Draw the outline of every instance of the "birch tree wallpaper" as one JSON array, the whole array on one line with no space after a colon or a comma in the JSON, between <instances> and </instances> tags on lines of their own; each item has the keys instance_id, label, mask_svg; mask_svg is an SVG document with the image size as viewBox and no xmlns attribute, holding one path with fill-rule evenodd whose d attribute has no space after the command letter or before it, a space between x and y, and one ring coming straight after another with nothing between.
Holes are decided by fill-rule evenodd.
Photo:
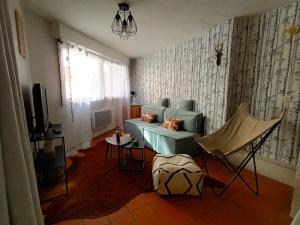
<instances>
[{"instance_id":1,"label":"birch tree wallpaper","mask_svg":"<svg viewBox=\"0 0 300 225\"><path fill-rule=\"evenodd\" d=\"M191 99L196 101L196 110L204 113L206 121L206 133L211 133L222 126L226 120L234 113L240 103L245 102L251 105L252 114L258 119L268 119L279 114L282 110L286 109L286 115L282 123L264 145L260 153L264 157L294 166L296 166L300 147L300 113L300 49L299 34L290 35L287 31L290 26L300 25L299 2L297 2L274 10L250 17L229 19L217 25L213 26L203 35L166 49L132 60L130 65L131 89L137 92L138 101L143 104L150 104L155 102L158 97L168 97L171 103L170 107L177 108L181 99ZM216 66L215 47L223 44L223 53L220 66Z\"/></svg>"},{"instance_id":2,"label":"birch tree wallpaper","mask_svg":"<svg viewBox=\"0 0 300 225\"><path fill-rule=\"evenodd\" d=\"M228 101L228 116L231 116L241 102L245 102L251 105L252 114L257 118L263 119L267 119L277 115L286 108L286 115L279 127L266 142L260 152L262 156L287 163L295 166L297 162L300 146L300 135L299 131L300 127L299 113L300 107L300 49L299 34L291 36L287 31L290 26L295 25L300 25L299 1L284 7L262 14L248 18L235 18L232 39Z\"/></svg>"},{"instance_id":3,"label":"birch tree wallpaper","mask_svg":"<svg viewBox=\"0 0 300 225\"><path fill-rule=\"evenodd\" d=\"M229 74L229 53L232 29L232 20L227 20L224 23L211 27L208 32L204 35L174 46L168 49L165 49L131 61L130 70L132 90L136 91L139 101L144 104L150 104L155 102L158 97L167 97L170 101L170 107L177 108L181 99L190 99L195 100L195 104L196 111L202 111L206 117L206 131L210 133L223 125L226 117L226 110L227 83ZM223 46L222 64L216 67L215 49L221 42Z\"/></svg>"}]
</instances>

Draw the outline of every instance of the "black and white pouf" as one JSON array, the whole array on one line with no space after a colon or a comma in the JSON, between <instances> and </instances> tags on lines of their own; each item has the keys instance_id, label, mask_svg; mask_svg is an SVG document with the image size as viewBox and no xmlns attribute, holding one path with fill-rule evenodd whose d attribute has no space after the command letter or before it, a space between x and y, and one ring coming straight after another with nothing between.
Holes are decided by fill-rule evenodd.
<instances>
[{"instance_id":1,"label":"black and white pouf","mask_svg":"<svg viewBox=\"0 0 300 225\"><path fill-rule=\"evenodd\" d=\"M200 169L200 168L192 158L192 157L186 154L173 154L167 155L157 154L153 160L152 172L153 184L155 189L159 194L164 195L180 194L189 195L201 195L201 194L205 172Z\"/></svg>"}]
</instances>

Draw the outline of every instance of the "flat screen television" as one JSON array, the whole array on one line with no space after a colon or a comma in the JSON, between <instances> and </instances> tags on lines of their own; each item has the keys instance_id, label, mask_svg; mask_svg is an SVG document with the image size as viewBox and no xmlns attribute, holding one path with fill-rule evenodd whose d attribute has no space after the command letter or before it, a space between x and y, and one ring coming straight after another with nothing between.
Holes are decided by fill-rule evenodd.
<instances>
[{"instance_id":1,"label":"flat screen television","mask_svg":"<svg viewBox=\"0 0 300 225\"><path fill-rule=\"evenodd\" d=\"M33 91L32 89L33 97L33 101L34 105L35 117L34 115L36 125L35 130L36 133L38 133L42 134L47 132L48 128L48 113L47 96L46 89L39 83L35 83L33 86Z\"/></svg>"}]
</instances>

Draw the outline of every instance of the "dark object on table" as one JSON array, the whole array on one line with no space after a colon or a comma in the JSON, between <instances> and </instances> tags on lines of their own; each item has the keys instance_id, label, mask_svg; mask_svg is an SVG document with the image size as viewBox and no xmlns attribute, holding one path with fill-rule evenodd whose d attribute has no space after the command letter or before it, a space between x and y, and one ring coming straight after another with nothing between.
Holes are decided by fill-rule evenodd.
<instances>
[{"instance_id":1,"label":"dark object on table","mask_svg":"<svg viewBox=\"0 0 300 225\"><path fill-rule=\"evenodd\" d=\"M118 126L115 130L116 136L116 140L119 145L120 142L120 129Z\"/></svg>"},{"instance_id":2,"label":"dark object on table","mask_svg":"<svg viewBox=\"0 0 300 225\"><path fill-rule=\"evenodd\" d=\"M37 133L43 134L47 132L49 120L48 122L48 113L47 96L46 89L39 83L35 83L32 90L34 107L35 115L35 120L36 124L35 131Z\"/></svg>"}]
</instances>

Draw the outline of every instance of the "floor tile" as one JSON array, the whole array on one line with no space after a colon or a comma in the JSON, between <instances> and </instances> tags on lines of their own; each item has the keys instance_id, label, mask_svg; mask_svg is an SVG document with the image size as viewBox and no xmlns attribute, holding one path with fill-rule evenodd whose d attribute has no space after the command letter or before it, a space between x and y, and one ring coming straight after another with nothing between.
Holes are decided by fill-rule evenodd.
<instances>
[{"instance_id":1,"label":"floor tile","mask_svg":"<svg viewBox=\"0 0 300 225\"><path fill-rule=\"evenodd\" d=\"M281 209L278 205L274 204L268 195L263 194L257 195L257 196L251 193L242 192L232 198L231 200L238 206L242 209L246 211L250 211L253 216L253 217L260 218L260 220L265 221L266 224L274 224L278 219L280 215Z\"/></svg>"},{"instance_id":2,"label":"floor tile","mask_svg":"<svg viewBox=\"0 0 300 225\"><path fill-rule=\"evenodd\" d=\"M217 224L216 224L211 221L207 218L203 217L201 217L195 220L195 221L190 224L193 225L219 225Z\"/></svg>"},{"instance_id":3,"label":"floor tile","mask_svg":"<svg viewBox=\"0 0 300 225\"><path fill-rule=\"evenodd\" d=\"M173 206L177 206L172 209L178 216L180 216L187 219L183 219L185 224L185 221L192 222L196 220L198 218L206 214L220 203L217 201L220 200L211 193L212 192L204 193L204 191L202 196L178 196L174 198L164 198L166 199L164 200ZM179 218L178 221L181 221L181 218Z\"/></svg>"},{"instance_id":4,"label":"floor tile","mask_svg":"<svg viewBox=\"0 0 300 225\"><path fill-rule=\"evenodd\" d=\"M189 210L185 208L185 206L180 203L180 200L173 199L173 200L168 199L168 200L162 198L162 199L157 200L150 204L151 207L156 214L160 219L162 223L160 224L167 224L182 225L186 224L186 225L191 223L193 219L189 216L190 214L186 211Z\"/></svg>"},{"instance_id":5,"label":"floor tile","mask_svg":"<svg viewBox=\"0 0 300 225\"><path fill-rule=\"evenodd\" d=\"M106 225L110 224L110 222L107 216L103 216L105 217L101 217L96 219L83 219L83 225Z\"/></svg>"},{"instance_id":6,"label":"floor tile","mask_svg":"<svg viewBox=\"0 0 300 225\"><path fill-rule=\"evenodd\" d=\"M122 207L122 208L115 212L109 215L108 216L108 217L111 222L116 220L128 214L129 212L127 208L128 207Z\"/></svg>"},{"instance_id":7,"label":"floor tile","mask_svg":"<svg viewBox=\"0 0 300 225\"><path fill-rule=\"evenodd\" d=\"M288 214L284 213L281 213L278 219L275 223L274 225L290 225L293 219L294 218L291 218Z\"/></svg>"},{"instance_id":8,"label":"floor tile","mask_svg":"<svg viewBox=\"0 0 300 225\"><path fill-rule=\"evenodd\" d=\"M145 194L144 192L142 196L146 202L147 203L149 204L158 199L162 197L157 193L155 192L146 192Z\"/></svg>"},{"instance_id":9,"label":"floor tile","mask_svg":"<svg viewBox=\"0 0 300 225\"><path fill-rule=\"evenodd\" d=\"M75 219L73 220L69 220L57 223L54 225L84 225L83 220L79 219Z\"/></svg>"},{"instance_id":10,"label":"floor tile","mask_svg":"<svg viewBox=\"0 0 300 225\"><path fill-rule=\"evenodd\" d=\"M138 225L148 225L165 224L163 223L162 223L161 219L157 216L149 205L147 205L141 208L140 208L132 213Z\"/></svg>"},{"instance_id":11,"label":"floor tile","mask_svg":"<svg viewBox=\"0 0 300 225\"><path fill-rule=\"evenodd\" d=\"M112 222L112 225L137 225L137 221L136 223L135 219L132 214L128 214Z\"/></svg>"},{"instance_id":12,"label":"floor tile","mask_svg":"<svg viewBox=\"0 0 300 225\"><path fill-rule=\"evenodd\" d=\"M213 223L219 225L242 225L240 224L247 225L271 225L266 221L259 217L256 217L251 210L246 210L235 204L227 200L220 204L208 213L204 218Z\"/></svg>"},{"instance_id":13,"label":"floor tile","mask_svg":"<svg viewBox=\"0 0 300 225\"><path fill-rule=\"evenodd\" d=\"M146 205L147 204L143 197L142 198L142 194L139 195L135 197L126 204L128 205L126 205L129 211L131 212Z\"/></svg>"}]
</instances>

